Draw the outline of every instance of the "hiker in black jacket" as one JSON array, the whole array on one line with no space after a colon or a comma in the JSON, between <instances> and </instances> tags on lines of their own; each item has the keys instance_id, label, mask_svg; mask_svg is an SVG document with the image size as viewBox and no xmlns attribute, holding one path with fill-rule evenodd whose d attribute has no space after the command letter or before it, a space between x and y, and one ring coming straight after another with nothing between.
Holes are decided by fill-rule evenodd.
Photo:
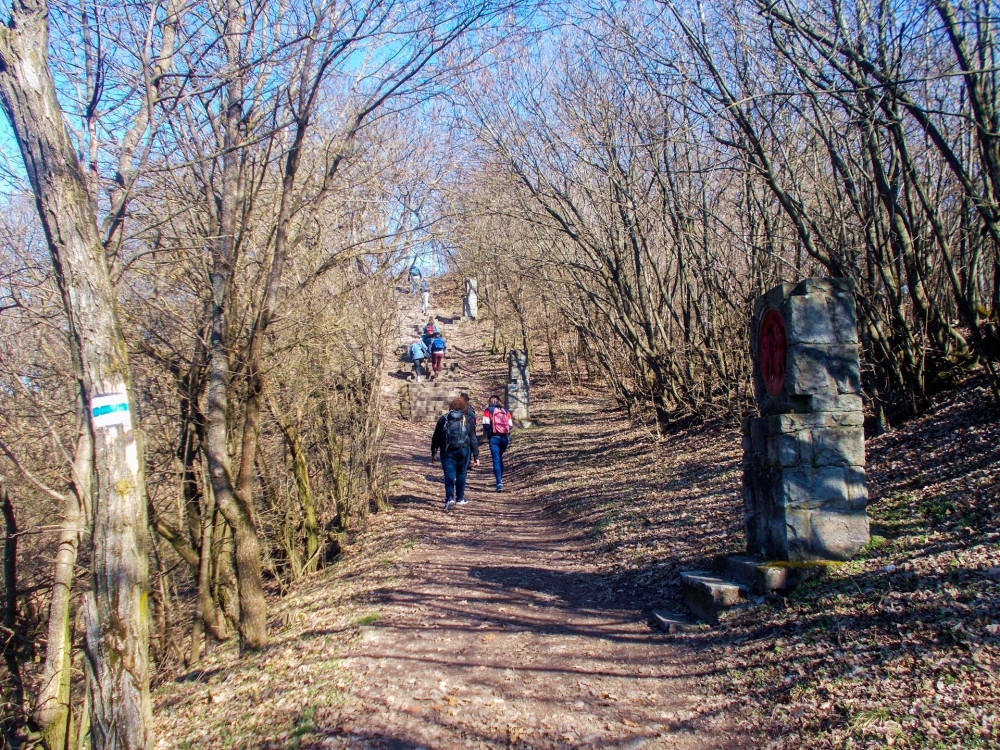
<instances>
[{"instance_id":1,"label":"hiker in black jacket","mask_svg":"<svg viewBox=\"0 0 1000 750\"><path fill-rule=\"evenodd\" d=\"M475 420L468 415L468 401L459 395L451 401L449 412L438 419L432 438L431 447L431 462L434 462L436 454L440 451L443 470L446 496L444 508L447 512L454 505L466 505L465 492L467 470L470 454L474 465L478 466L479 451Z\"/></svg>"}]
</instances>

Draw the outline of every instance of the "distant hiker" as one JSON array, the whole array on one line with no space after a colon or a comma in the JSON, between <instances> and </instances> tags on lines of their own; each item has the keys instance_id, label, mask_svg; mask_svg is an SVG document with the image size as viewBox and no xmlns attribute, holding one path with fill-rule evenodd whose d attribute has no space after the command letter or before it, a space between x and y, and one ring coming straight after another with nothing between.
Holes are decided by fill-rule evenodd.
<instances>
[{"instance_id":1,"label":"distant hiker","mask_svg":"<svg viewBox=\"0 0 1000 750\"><path fill-rule=\"evenodd\" d=\"M422 330L422 338L423 342L429 349L434 336L440 331L434 323L433 318L429 318L427 323Z\"/></svg>"},{"instance_id":2,"label":"distant hiker","mask_svg":"<svg viewBox=\"0 0 1000 750\"><path fill-rule=\"evenodd\" d=\"M414 336L409 348L410 359L412 361L415 374L416 382L421 382L421 373L425 360L430 358L430 353L425 345L419 337Z\"/></svg>"},{"instance_id":3,"label":"distant hiker","mask_svg":"<svg viewBox=\"0 0 1000 750\"><path fill-rule=\"evenodd\" d=\"M410 267L409 273L411 281L411 292L413 296L416 296L419 284L422 278L422 272L415 264Z\"/></svg>"},{"instance_id":4,"label":"distant hiker","mask_svg":"<svg viewBox=\"0 0 1000 750\"><path fill-rule=\"evenodd\" d=\"M435 456L440 450L445 486L445 511L450 510L453 505L466 505L465 488L470 455L474 465L478 466L479 451L474 420L470 420L468 413L468 402L459 395L450 402L450 410L438 420L432 437L431 448L431 463L435 461Z\"/></svg>"},{"instance_id":5,"label":"distant hiker","mask_svg":"<svg viewBox=\"0 0 1000 750\"><path fill-rule=\"evenodd\" d=\"M483 439L489 444L493 465L493 470L496 481L496 491L501 492L503 488L502 482L503 468L503 456L509 445L509 438L512 422L512 414L500 404L500 398L495 395L490 398L489 406L484 410L482 418Z\"/></svg>"},{"instance_id":6,"label":"distant hiker","mask_svg":"<svg viewBox=\"0 0 1000 750\"><path fill-rule=\"evenodd\" d=\"M446 344L439 331L434 337L429 348L432 356L432 366L435 379L440 376L440 372L442 367L446 349Z\"/></svg>"},{"instance_id":7,"label":"distant hiker","mask_svg":"<svg viewBox=\"0 0 1000 750\"><path fill-rule=\"evenodd\" d=\"M429 307L429 302L430 292L429 283L427 280L423 280L421 286L421 313L426 314Z\"/></svg>"}]
</instances>

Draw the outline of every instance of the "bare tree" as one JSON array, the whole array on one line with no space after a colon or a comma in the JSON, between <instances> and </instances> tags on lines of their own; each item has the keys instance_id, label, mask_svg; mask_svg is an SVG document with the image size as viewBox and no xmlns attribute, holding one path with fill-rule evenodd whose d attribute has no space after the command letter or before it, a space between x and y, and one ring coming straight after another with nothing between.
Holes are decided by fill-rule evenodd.
<instances>
[{"instance_id":1,"label":"bare tree","mask_svg":"<svg viewBox=\"0 0 1000 750\"><path fill-rule=\"evenodd\" d=\"M0 102L16 134L50 250L67 317L92 450L93 544L92 592L86 610L88 660L92 700L91 733L95 748L147 748L151 746L148 658L146 503L143 457L125 342L115 312L115 301L87 184L66 131L47 61L48 26L46 5L40 1L16 4L7 25L0 29Z\"/></svg>"}]
</instances>

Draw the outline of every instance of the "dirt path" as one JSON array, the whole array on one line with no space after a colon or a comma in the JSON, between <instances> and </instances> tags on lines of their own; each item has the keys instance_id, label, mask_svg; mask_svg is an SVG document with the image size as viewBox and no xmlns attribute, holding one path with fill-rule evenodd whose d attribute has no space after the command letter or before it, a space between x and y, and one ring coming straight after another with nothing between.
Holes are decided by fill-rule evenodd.
<instances>
[{"instance_id":1,"label":"dirt path","mask_svg":"<svg viewBox=\"0 0 1000 750\"><path fill-rule=\"evenodd\" d=\"M667 639L652 632L626 592L615 592L591 560L590 544L529 495L516 472L505 479L506 492L493 493L488 449L483 450L480 469L472 469L467 505L445 515L439 465L428 463L431 425L396 424L391 458L399 468L395 523L406 530L408 552L393 565L393 577L375 597L378 618L347 651L340 665L350 677L338 730L346 746L400 748L528 747L533 748L718 748L741 745L726 736L727 723L700 692L695 661ZM474 401L482 405L486 381L497 376L497 364L488 367L473 326L467 324L445 331L452 348L457 344L478 380ZM510 456L517 466L518 436L514 434Z\"/></svg>"},{"instance_id":2,"label":"dirt path","mask_svg":"<svg viewBox=\"0 0 1000 750\"><path fill-rule=\"evenodd\" d=\"M212 646L197 669L156 686L154 698L158 750L205 747L268 750L336 748L674 748L679 749L757 747L736 732L725 700L713 692L717 670L705 654L650 629L645 620L650 605L671 601L677 565L724 539L729 510L711 524L692 523L686 510L693 501L706 509L709 484L735 480L719 470L720 454L710 445L651 463L630 426L592 397L536 399L542 426L513 434L504 493L495 493L487 448L468 486L468 504L445 514L440 464L429 463L430 423L413 424L397 418L402 371L386 378L386 405L397 417L389 422L391 460L397 468L392 490L393 510L370 517L367 528L352 538L341 563L304 579L272 604L268 649L239 656L234 642ZM469 384L478 408L503 376L502 364L482 352L484 329L467 322L444 326L452 358L461 359L462 371L447 376ZM559 516L569 508L588 509L575 527ZM634 503L642 497L656 497L643 511ZM620 531L629 542L608 551ZM417 311L409 310L403 323L413 326ZM730 475L736 460L724 456Z\"/></svg>"}]
</instances>

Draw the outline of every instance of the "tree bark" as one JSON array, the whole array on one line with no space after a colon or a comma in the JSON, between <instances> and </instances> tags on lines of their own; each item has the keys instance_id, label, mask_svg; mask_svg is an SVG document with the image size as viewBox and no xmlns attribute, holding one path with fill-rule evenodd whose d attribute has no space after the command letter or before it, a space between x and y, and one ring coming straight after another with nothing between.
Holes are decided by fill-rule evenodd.
<instances>
[{"instance_id":1,"label":"tree bark","mask_svg":"<svg viewBox=\"0 0 1000 750\"><path fill-rule=\"evenodd\" d=\"M226 317L236 265L238 217L241 181L239 149L244 106L241 64L242 14L238 4L229 2L230 12L224 44L226 56L232 71L225 85L225 102L219 228L219 237L211 242L212 260L211 278L212 306L209 346L209 377L205 445L211 483L217 507L233 531L234 559L239 606L238 627L242 648L259 649L267 645L266 602L263 585L260 544L255 528L249 495L239 491L229 451L230 350L227 344Z\"/></svg>"},{"instance_id":2,"label":"tree bark","mask_svg":"<svg viewBox=\"0 0 1000 750\"><path fill-rule=\"evenodd\" d=\"M71 483L73 489L63 495L63 518L54 565L47 632L46 656L40 682L41 686L34 711L34 719L40 729L47 747L52 750L70 747L72 742L72 715L70 703L72 648L70 629L73 580L80 546L89 526L89 501L93 454L90 427L81 406Z\"/></svg>"},{"instance_id":3,"label":"tree bark","mask_svg":"<svg viewBox=\"0 0 1000 750\"><path fill-rule=\"evenodd\" d=\"M2 478L0 478L0 509L4 518L5 534L3 557L4 596L3 611L3 620L5 643L2 649L11 680L12 700L19 712L23 710L24 702L24 693L19 660L16 653L17 647L17 600L18 596L17 573L17 550L18 530L12 504Z\"/></svg>"},{"instance_id":4,"label":"tree bark","mask_svg":"<svg viewBox=\"0 0 1000 750\"><path fill-rule=\"evenodd\" d=\"M80 362L82 399L88 412L93 454L92 590L87 620L89 671L94 683L91 724L93 748L140 750L152 747L148 667L148 611L147 506L141 441L136 424L127 350L116 313L114 296L85 178L63 120L47 60L48 34L48 7L43 1L27 0L14 4L10 25L0 27L0 101L18 141L52 259L66 314L71 343Z\"/></svg>"}]
</instances>

